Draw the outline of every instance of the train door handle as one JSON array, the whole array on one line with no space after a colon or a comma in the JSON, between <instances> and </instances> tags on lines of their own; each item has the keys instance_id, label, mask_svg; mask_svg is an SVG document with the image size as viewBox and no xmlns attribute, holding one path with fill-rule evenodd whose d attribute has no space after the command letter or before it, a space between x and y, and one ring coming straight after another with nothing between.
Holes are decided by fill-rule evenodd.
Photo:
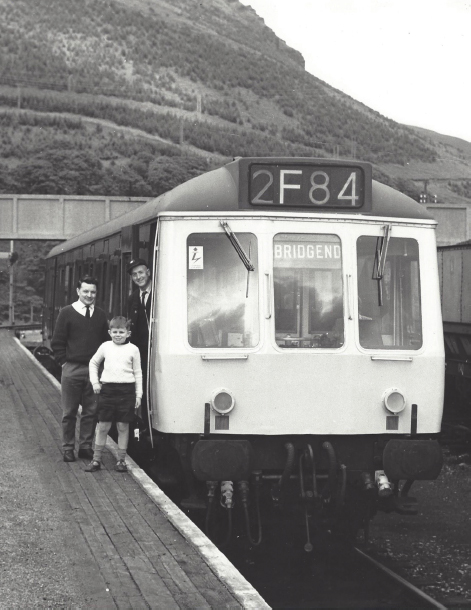
<instances>
[{"instance_id":1,"label":"train door handle","mask_svg":"<svg viewBox=\"0 0 471 610\"><path fill-rule=\"evenodd\" d=\"M271 302L271 280L270 275L269 273L265 273L265 294L266 298L265 311L265 317L266 319L270 319L272 315Z\"/></svg>"}]
</instances>

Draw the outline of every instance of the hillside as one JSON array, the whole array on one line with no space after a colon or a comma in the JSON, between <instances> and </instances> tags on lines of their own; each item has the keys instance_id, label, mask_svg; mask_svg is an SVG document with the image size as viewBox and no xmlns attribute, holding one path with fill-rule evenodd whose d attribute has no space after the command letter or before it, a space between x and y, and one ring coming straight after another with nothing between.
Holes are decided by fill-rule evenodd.
<instances>
[{"instance_id":1,"label":"hillside","mask_svg":"<svg viewBox=\"0 0 471 610\"><path fill-rule=\"evenodd\" d=\"M394 122L304 71L304 58L275 35L253 9L231 0L0 0L0 193L155 196L196 175L220 165L235 156L270 155L356 158L372 162L375 178L417 198L424 188L441 201L459 203L471 199L471 143ZM39 307L43 278L42 259L50 244L19 243L20 260L17 264L17 315L28 320L31 303ZM7 279L4 268L0 272L0 318L8 318Z\"/></svg>"},{"instance_id":2,"label":"hillside","mask_svg":"<svg viewBox=\"0 0 471 610\"><path fill-rule=\"evenodd\" d=\"M424 185L413 179L442 172L461 179L452 194L460 198L467 190L469 149L461 149L459 141L439 140L431 133L397 124L305 72L303 57L278 38L252 9L235 0L172 0L0 0L2 19L0 27L0 114L1 134L0 190L4 192L157 195L178 181L224 162L232 156L269 154L354 157L373 162L376 177L416 196Z\"/></svg>"}]
</instances>

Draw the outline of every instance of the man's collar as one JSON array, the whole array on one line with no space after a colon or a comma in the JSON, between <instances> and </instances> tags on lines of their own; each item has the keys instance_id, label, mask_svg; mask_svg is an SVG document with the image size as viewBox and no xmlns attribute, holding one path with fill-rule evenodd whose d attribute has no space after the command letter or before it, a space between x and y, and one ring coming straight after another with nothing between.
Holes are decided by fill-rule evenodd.
<instances>
[{"instance_id":1,"label":"man's collar","mask_svg":"<svg viewBox=\"0 0 471 610\"><path fill-rule=\"evenodd\" d=\"M74 303L73 304L74 308L78 311L82 311L86 309L87 306L79 299ZM94 304L90 305L90 313L92 313L94 309Z\"/></svg>"}]
</instances>

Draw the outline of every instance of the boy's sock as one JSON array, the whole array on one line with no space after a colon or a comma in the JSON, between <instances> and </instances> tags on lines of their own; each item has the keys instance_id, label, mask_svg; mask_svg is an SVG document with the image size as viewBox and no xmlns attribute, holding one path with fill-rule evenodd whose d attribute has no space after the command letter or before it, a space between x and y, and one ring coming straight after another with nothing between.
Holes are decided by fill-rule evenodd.
<instances>
[{"instance_id":1,"label":"boy's sock","mask_svg":"<svg viewBox=\"0 0 471 610\"><path fill-rule=\"evenodd\" d=\"M97 423L95 439L94 454L93 459L101 463L102 455L103 450L106 444L107 436L109 429L111 428L112 422L103 422L101 421Z\"/></svg>"},{"instance_id":2,"label":"boy's sock","mask_svg":"<svg viewBox=\"0 0 471 610\"><path fill-rule=\"evenodd\" d=\"M118 438L118 460L124 460L126 456L129 436L129 424L122 422L117 422Z\"/></svg>"},{"instance_id":3,"label":"boy's sock","mask_svg":"<svg viewBox=\"0 0 471 610\"><path fill-rule=\"evenodd\" d=\"M93 459L95 461L97 461L101 463L102 459L102 453L105 446L106 445L99 445L95 443Z\"/></svg>"}]
</instances>

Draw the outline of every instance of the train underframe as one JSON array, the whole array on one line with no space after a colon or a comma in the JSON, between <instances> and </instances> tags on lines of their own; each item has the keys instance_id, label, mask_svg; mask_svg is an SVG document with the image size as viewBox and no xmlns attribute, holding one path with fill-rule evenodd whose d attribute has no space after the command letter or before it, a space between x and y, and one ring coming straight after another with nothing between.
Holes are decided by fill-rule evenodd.
<instances>
[{"instance_id":1,"label":"train underframe","mask_svg":"<svg viewBox=\"0 0 471 610\"><path fill-rule=\"evenodd\" d=\"M311 551L318 535L328 532L353 540L362 528L367 536L369 522L378 510L417 514L417 501L408 494L414 479L436 479L442 466L442 450L433 435L408 437L377 435L345 436L235 436L167 435L154 432L154 448L149 472L164 491L185 509L204 515L204 528L209 536L219 544L228 544L235 534L245 536L250 545L259 545L264 537L264 520L270 521L276 514L282 524L289 520L297 521L296 535L302 539L306 551Z\"/></svg>"}]
</instances>

